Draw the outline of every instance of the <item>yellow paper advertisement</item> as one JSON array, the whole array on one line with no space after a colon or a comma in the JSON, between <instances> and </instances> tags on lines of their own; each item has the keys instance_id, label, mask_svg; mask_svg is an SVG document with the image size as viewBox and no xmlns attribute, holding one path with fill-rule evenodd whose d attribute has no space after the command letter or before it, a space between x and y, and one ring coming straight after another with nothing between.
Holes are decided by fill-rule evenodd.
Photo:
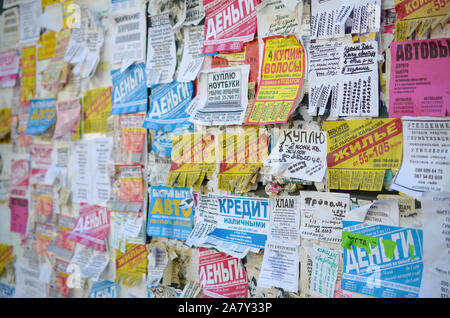
<instances>
[{"instance_id":1,"label":"yellow paper advertisement","mask_svg":"<svg viewBox=\"0 0 450 318\"><path fill-rule=\"evenodd\" d=\"M31 47L26 47L22 49L22 70L21 89L20 102L27 104L30 98L33 98L35 94L36 78L36 46L29 46Z\"/></svg>"},{"instance_id":2,"label":"yellow paper advertisement","mask_svg":"<svg viewBox=\"0 0 450 318\"><path fill-rule=\"evenodd\" d=\"M251 109L250 114L246 122L247 125L260 125L280 123L286 123L296 104L301 91L303 78L305 71L305 53L302 44L292 35L287 37L269 37L264 39L265 43L261 71L261 77L257 93Z\"/></svg>"},{"instance_id":3,"label":"yellow paper advertisement","mask_svg":"<svg viewBox=\"0 0 450 318\"><path fill-rule=\"evenodd\" d=\"M87 91L83 96L83 133L106 133L108 130L108 123L107 121L111 111L112 107L112 87L105 87Z\"/></svg>"},{"instance_id":4,"label":"yellow paper advertisement","mask_svg":"<svg viewBox=\"0 0 450 318\"><path fill-rule=\"evenodd\" d=\"M64 1L65 0L41 0L42 8L44 8L49 5L55 4L56 3L60 3Z\"/></svg>"},{"instance_id":5,"label":"yellow paper advertisement","mask_svg":"<svg viewBox=\"0 0 450 318\"><path fill-rule=\"evenodd\" d=\"M73 28L74 20L74 12L76 9L74 2L74 0L66 0L63 4L63 28Z\"/></svg>"},{"instance_id":6,"label":"yellow paper advertisement","mask_svg":"<svg viewBox=\"0 0 450 318\"><path fill-rule=\"evenodd\" d=\"M37 56L38 60L40 60L49 59L53 57L53 52L54 54L56 44L56 40L55 33L51 31L43 34L41 34L40 39L38 42L39 47L38 48Z\"/></svg>"},{"instance_id":7,"label":"yellow paper advertisement","mask_svg":"<svg viewBox=\"0 0 450 318\"><path fill-rule=\"evenodd\" d=\"M125 253L123 253L119 250L116 250L116 277L115 282L122 285L127 286L134 286L138 281L142 279L143 275L147 273L147 266L148 262L147 258L148 254L146 247L142 244L133 244L127 243L126 246Z\"/></svg>"},{"instance_id":8,"label":"yellow paper advertisement","mask_svg":"<svg viewBox=\"0 0 450 318\"><path fill-rule=\"evenodd\" d=\"M445 25L450 17L450 2L446 0L395 0L396 19L397 19L395 26L395 41L406 41L415 30L420 37L424 36L438 25L441 24Z\"/></svg>"},{"instance_id":9,"label":"yellow paper advertisement","mask_svg":"<svg viewBox=\"0 0 450 318\"><path fill-rule=\"evenodd\" d=\"M64 60L65 53L71 36L71 30L65 29L55 34L56 46L52 58L50 62L46 68L42 73L42 85L47 89L54 89L52 88L60 89L66 84L68 80L69 68L69 63Z\"/></svg>"},{"instance_id":10,"label":"yellow paper advertisement","mask_svg":"<svg viewBox=\"0 0 450 318\"><path fill-rule=\"evenodd\" d=\"M167 182L167 186L174 187L174 186L183 187L194 187L197 191L202 183L205 177L211 177L215 170L215 153L214 136L208 133L204 134L198 133L193 133L185 135L173 137L172 142L173 145L171 161L172 161L170 170Z\"/></svg>"},{"instance_id":11,"label":"yellow paper advertisement","mask_svg":"<svg viewBox=\"0 0 450 318\"><path fill-rule=\"evenodd\" d=\"M0 109L0 142L10 142L7 140L5 140L6 138L9 134L11 130L12 117L10 108L6 108L8 109Z\"/></svg>"},{"instance_id":12,"label":"yellow paper advertisement","mask_svg":"<svg viewBox=\"0 0 450 318\"><path fill-rule=\"evenodd\" d=\"M237 66L242 65L245 63L246 47L247 46L243 46L243 48L242 52L231 53L223 54L218 54L217 57L222 58L227 60L229 64L227 65L232 66Z\"/></svg>"},{"instance_id":13,"label":"yellow paper advertisement","mask_svg":"<svg viewBox=\"0 0 450 318\"><path fill-rule=\"evenodd\" d=\"M258 172L263 162L268 157L268 139L267 132L263 129L256 129L250 126L246 128L244 133L220 134L218 146L220 159L220 168L218 176L218 186L219 190L231 191L236 190L240 192L247 192L250 185L255 184Z\"/></svg>"},{"instance_id":14,"label":"yellow paper advertisement","mask_svg":"<svg viewBox=\"0 0 450 318\"><path fill-rule=\"evenodd\" d=\"M1 244L0 242L0 275L4 272L7 264L13 261L13 246L5 244Z\"/></svg>"},{"instance_id":15,"label":"yellow paper advertisement","mask_svg":"<svg viewBox=\"0 0 450 318\"><path fill-rule=\"evenodd\" d=\"M397 170L400 166L402 157L402 124L400 119L368 119L366 120L336 121L328 121L324 123L323 127L327 134L327 149L328 183L330 189L354 190L369 191L381 191L386 170L389 169Z\"/></svg>"}]
</instances>

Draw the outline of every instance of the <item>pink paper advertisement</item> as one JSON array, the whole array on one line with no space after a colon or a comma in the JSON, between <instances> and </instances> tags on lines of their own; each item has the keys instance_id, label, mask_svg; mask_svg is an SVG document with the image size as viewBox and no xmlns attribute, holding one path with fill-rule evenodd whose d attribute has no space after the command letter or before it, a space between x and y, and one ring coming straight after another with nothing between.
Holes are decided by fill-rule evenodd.
<instances>
[{"instance_id":1,"label":"pink paper advertisement","mask_svg":"<svg viewBox=\"0 0 450 318\"><path fill-rule=\"evenodd\" d=\"M59 101L56 103L57 115L57 119L53 136L54 140L65 136L66 135L76 133L77 126L80 120L80 115L81 107L79 98L65 101Z\"/></svg>"},{"instance_id":2,"label":"pink paper advertisement","mask_svg":"<svg viewBox=\"0 0 450 318\"><path fill-rule=\"evenodd\" d=\"M256 32L257 27L256 6L262 1L258 0L203 0L206 15L205 24L203 54L207 54L241 52L243 48L244 43L252 41Z\"/></svg>"},{"instance_id":3,"label":"pink paper advertisement","mask_svg":"<svg viewBox=\"0 0 450 318\"><path fill-rule=\"evenodd\" d=\"M53 145L42 144L40 145L32 145L31 148L32 159L31 162L31 183L44 183L46 173L52 162L52 157Z\"/></svg>"},{"instance_id":4,"label":"pink paper advertisement","mask_svg":"<svg viewBox=\"0 0 450 318\"><path fill-rule=\"evenodd\" d=\"M29 160L18 160L12 159L11 162L10 186L10 192L12 196L17 197L26 197L29 183L30 172L29 165Z\"/></svg>"},{"instance_id":5,"label":"pink paper advertisement","mask_svg":"<svg viewBox=\"0 0 450 318\"><path fill-rule=\"evenodd\" d=\"M10 197L10 231L13 232L18 233L24 237L26 233L27 222L28 218L28 200L21 198L14 198Z\"/></svg>"},{"instance_id":6,"label":"pink paper advertisement","mask_svg":"<svg viewBox=\"0 0 450 318\"><path fill-rule=\"evenodd\" d=\"M450 115L450 77L448 71L450 68L450 38L442 38L438 39L432 39L391 43L391 72L389 98L389 117L413 116L445 116L446 112Z\"/></svg>"},{"instance_id":7,"label":"pink paper advertisement","mask_svg":"<svg viewBox=\"0 0 450 318\"><path fill-rule=\"evenodd\" d=\"M241 260L223 253L217 252L211 249L199 248L199 268L200 286L203 290L204 294L203 298L248 298L248 278Z\"/></svg>"},{"instance_id":8,"label":"pink paper advertisement","mask_svg":"<svg viewBox=\"0 0 450 318\"><path fill-rule=\"evenodd\" d=\"M18 76L18 72L19 62L16 49L9 49L0 51L0 88L10 88L15 86Z\"/></svg>"},{"instance_id":9,"label":"pink paper advertisement","mask_svg":"<svg viewBox=\"0 0 450 318\"><path fill-rule=\"evenodd\" d=\"M105 243L104 241L110 229L110 212L104 207L94 205L82 204L80 206L79 218L76 222L75 227L66 235L66 239L76 240L77 242L86 246L92 246L96 250L105 251Z\"/></svg>"}]
</instances>

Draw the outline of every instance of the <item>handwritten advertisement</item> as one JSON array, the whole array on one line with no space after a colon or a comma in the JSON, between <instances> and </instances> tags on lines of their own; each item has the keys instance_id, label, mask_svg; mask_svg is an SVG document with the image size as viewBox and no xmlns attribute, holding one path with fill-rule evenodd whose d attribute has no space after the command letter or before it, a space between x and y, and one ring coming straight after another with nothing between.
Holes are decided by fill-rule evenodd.
<instances>
[{"instance_id":1,"label":"handwritten advertisement","mask_svg":"<svg viewBox=\"0 0 450 318\"><path fill-rule=\"evenodd\" d=\"M378 116L378 60L376 59L378 48L377 42L369 42L353 44L345 44L341 42L327 42L329 43L311 44L309 47L310 51L308 75L309 87L309 104L308 113L312 115L323 115L327 107L328 101L331 97L330 115L334 117L343 116L369 116L374 117ZM331 64L327 61L333 61Z\"/></svg>"},{"instance_id":2,"label":"handwritten advertisement","mask_svg":"<svg viewBox=\"0 0 450 318\"><path fill-rule=\"evenodd\" d=\"M332 249L326 248L316 245L313 246L312 267L310 290L312 295L325 298L333 298L334 296L336 281L338 274L339 257L340 253Z\"/></svg>"},{"instance_id":3,"label":"handwritten advertisement","mask_svg":"<svg viewBox=\"0 0 450 318\"><path fill-rule=\"evenodd\" d=\"M312 131L292 129L284 129L280 131L277 143L268 157L264 162L264 166L274 167L276 174L288 178L293 178L311 181L321 182L324 178L327 166L326 155L327 157L327 142L326 133L321 131Z\"/></svg>"},{"instance_id":4,"label":"handwritten advertisement","mask_svg":"<svg viewBox=\"0 0 450 318\"><path fill-rule=\"evenodd\" d=\"M342 221L350 209L350 195L345 193L335 193L308 191L300 191L301 205L300 203L301 216L300 237L307 239L312 239L339 244L341 241L342 227Z\"/></svg>"}]
</instances>

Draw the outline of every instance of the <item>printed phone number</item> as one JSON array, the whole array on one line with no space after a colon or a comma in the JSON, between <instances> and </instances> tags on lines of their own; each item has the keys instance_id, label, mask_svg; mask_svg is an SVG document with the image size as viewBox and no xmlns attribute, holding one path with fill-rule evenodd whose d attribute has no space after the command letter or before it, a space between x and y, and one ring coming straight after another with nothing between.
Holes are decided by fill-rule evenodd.
<instances>
[{"instance_id":1,"label":"printed phone number","mask_svg":"<svg viewBox=\"0 0 450 318\"><path fill-rule=\"evenodd\" d=\"M369 162L370 159L379 157L387 153L392 149L399 145L401 145L401 141L395 143L391 145L390 146L388 141L387 141L382 144L377 145L370 150L359 154L358 160L353 162L353 166L357 166L358 164L363 165Z\"/></svg>"}]
</instances>

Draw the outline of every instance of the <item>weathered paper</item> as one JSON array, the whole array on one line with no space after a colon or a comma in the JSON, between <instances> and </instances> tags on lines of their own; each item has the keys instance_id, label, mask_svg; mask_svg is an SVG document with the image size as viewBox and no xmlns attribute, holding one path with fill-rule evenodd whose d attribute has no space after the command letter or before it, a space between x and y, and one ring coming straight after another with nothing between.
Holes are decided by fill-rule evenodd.
<instances>
[{"instance_id":1,"label":"weathered paper","mask_svg":"<svg viewBox=\"0 0 450 318\"><path fill-rule=\"evenodd\" d=\"M239 52L242 50L243 43L248 42L253 40L257 28L256 13L256 6L261 0L250 0L245 2L245 5L241 2L237 0L228 0L224 1L214 0L203 0L206 15L205 20L205 39L204 43L203 54L207 55L216 53Z\"/></svg>"},{"instance_id":2,"label":"weathered paper","mask_svg":"<svg viewBox=\"0 0 450 318\"><path fill-rule=\"evenodd\" d=\"M148 30L148 36L147 59L146 65L147 85L149 87L156 84L166 84L172 82L176 66L176 51L175 36L170 23L169 12L165 12L160 14L150 16L150 22Z\"/></svg>"},{"instance_id":3,"label":"weathered paper","mask_svg":"<svg viewBox=\"0 0 450 318\"><path fill-rule=\"evenodd\" d=\"M117 64L124 63L129 60L131 62L145 60L145 50L146 18L145 10L141 10L130 13L118 15L114 15L112 18L114 22L113 37L114 41L113 44L114 48L113 53L112 63Z\"/></svg>"},{"instance_id":4,"label":"weathered paper","mask_svg":"<svg viewBox=\"0 0 450 318\"><path fill-rule=\"evenodd\" d=\"M203 290L203 298L248 298L248 281L246 272L241 260L232 257L225 254L216 252L217 251L200 248L199 265L199 274L200 286ZM226 277L220 268L226 268L230 275Z\"/></svg>"},{"instance_id":5,"label":"weathered paper","mask_svg":"<svg viewBox=\"0 0 450 318\"><path fill-rule=\"evenodd\" d=\"M449 57L450 53L450 48L448 44L448 39L442 38L440 39L433 39L416 41L398 42L393 42L390 47L391 51L391 65L389 95L389 113L390 117L414 116L442 116L449 115L450 94L448 92L450 85L448 78L442 70L450 67Z\"/></svg>"},{"instance_id":6,"label":"weathered paper","mask_svg":"<svg viewBox=\"0 0 450 318\"><path fill-rule=\"evenodd\" d=\"M450 119L446 118L424 117L417 119L413 117L402 117L404 139L402 164L392 183L392 189L402 192L419 200L425 191L445 192L450 191L450 158L448 154L449 149L450 123Z\"/></svg>"},{"instance_id":7,"label":"weathered paper","mask_svg":"<svg viewBox=\"0 0 450 318\"><path fill-rule=\"evenodd\" d=\"M195 80L201 68L203 63L204 57L202 53L203 46L203 42L204 26L200 25L201 26L183 27L184 39L184 46L182 59L179 68L177 80L179 82L187 82Z\"/></svg>"},{"instance_id":8,"label":"weathered paper","mask_svg":"<svg viewBox=\"0 0 450 318\"><path fill-rule=\"evenodd\" d=\"M280 131L277 143L268 157L264 162L265 166L272 167L276 174L286 178L294 178L303 180L320 182L323 180L327 167L326 159L327 153L327 140L325 132L293 129L284 129Z\"/></svg>"},{"instance_id":9,"label":"weathered paper","mask_svg":"<svg viewBox=\"0 0 450 318\"><path fill-rule=\"evenodd\" d=\"M314 244L312 259L312 269L310 291L312 295L325 298L333 298L338 271L340 252L320 246Z\"/></svg>"},{"instance_id":10,"label":"weathered paper","mask_svg":"<svg viewBox=\"0 0 450 318\"><path fill-rule=\"evenodd\" d=\"M346 213L345 220L348 221L354 221L363 222L370 225L377 224L382 224L386 225L399 226L400 220L400 213L399 206L397 201L391 200L377 200L370 204L364 205L360 207L354 209Z\"/></svg>"},{"instance_id":11,"label":"weathered paper","mask_svg":"<svg viewBox=\"0 0 450 318\"><path fill-rule=\"evenodd\" d=\"M80 141L75 143L73 148L72 157L72 202L94 204L105 206L110 196L110 181L108 171L108 165L111 164L112 138L108 137L105 138L97 138L90 141Z\"/></svg>"},{"instance_id":12,"label":"weathered paper","mask_svg":"<svg viewBox=\"0 0 450 318\"><path fill-rule=\"evenodd\" d=\"M69 266L78 266L80 270L81 278L90 278L94 281L98 281L99 278L106 266L109 262L109 256L105 253L97 252L88 247L86 247L79 245L75 251L75 253L71 261Z\"/></svg>"},{"instance_id":13,"label":"weathered paper","mask_svg":"<svg viewBox=\"0 0 450 318\"><path fill-rule=\"evenodd\" d=\"M40 33L40 29L39 18L42 12L41 1L39 0L33 0L19 5L20 19L19 29L20 35L20 43L26 43L38 41Z\"/></svg>"},{"instance_id":14,"label":"weathered paper","mask_svg":"<svg viewBox=\"0 0 450 318\"><path fill-rule=\"evenodd\" d=\"M286 37L269 37L264 39L264 50L260 73L261 77L259 84L257 93L245 124L266 125L266 124L285 123L299 102L302 89L302 84L305 73L305 54L303 46L294 36L288 36Z\"/></svg>"},{"instance_id":15,"label":"weathered paper","mask_svg":"<svg viewBox=\"0 0 450 318\"><path fill-rule=\"evenodd\" d=\"M300 196L301 200L300 205L301 211L300 234L301 238L318 240L338 244L341 242L342 227L342 221L350 209L350 198L349 194L343 193L334 193L307 191L300 191Z\"/></svg>"},{"instance_id":16,"label":"weathered paper","mask_svg":"<svg viewBox=\"0 0 450 318\"><path fill-rule=\"evenodd\" d=\"M218 68L200 72L199 89L200 97L196 109L193 111L189 120L195 124L212 126L215 125L241 125L243 121L248 102L248 79L250 67L249 65L238 66L225 68Z\"/></svg>"},{"instance_id":17,"label":"weathered paper","mask_svg":"<svg viewBox=\"0 0 450 318\"><path fill-rule=\"evenodd\" d=\"M261 267L261 271L258 278L258 282L257 286L265 288L274 287L278 287L294 293L298 292L299 284L299 260L298 245L281 242L271 242L267 241L265 248L263 261Z\"/></svg>"},{"instance_id":18,"label":"weathered paper","mask_svg":"<svg viewBox=\"0 0 450 318\"><path fill-rule=\"evenodd\" d=\"M366 116L377 117L379 108L378 101L378 47L376 42L370 42L355 44L345 44L341 42L330 42L309 45L309 66L308 70L309 104L308 113L312 115L324 115L328 101L331 97L330 115L334 117L341 116Z\"/></svg>"},{"instance_id":19,"label":"weathered paper","mask_svg":"<svg viewBox=\"0 0 450 318\"><path fill-rule=\"evenodd\" d=\"M0 27L2 39L1 44L1 48L14 48L19 40L19 28L20 24L19 15L19 7L14 7L3 11L1 15L0 23L1 23ZM5 1L4 4L5 6Z\"/></svg>"},{"instance_id":20,"label":"weathered paper","mask_svg":"<svg viewBox=\"0 0 450 318\"><path fill-rule=\"evenodd\" d=\"M281 242L296 245L300 244L300 237L299 233L300 225L300 201L298 197L291 196L271 198L271 211L268 235L268 241L272 242Z\"/></svg>"},{"instance_id":21,"label":"weathered paper","mask_svg":"<svg viewBox=\"0 0 450 318\"><path fill-rule=\"evenodd\" d=\"M372 119L368 120L334 121L326 121L322 127L327 133L327 147L328 183L330 189L343 189L347 190L356 189L371 191L377 191L381 190L383 183L386 169L391 169L395 170L400 167L402 146L402 128L400 119Z\"/></svg>"},{"instance_id":22,"label":"weathered paper","mask_svg":"<svg viewBox=\"0 0 450 318\"><path fill-rule=\"evenodd\" d=\"M0 88L10 88L15 86L19 73L18 74L19 61L16 49L10 49L8 50L4 50L0 51Z\"/></svg>"},{"instance_id":23,"label":"weathered paper","mask_svg":"<svg viewBox=\"0 0 450 318\"><path fill-rule=\"evenodd\" d=\"M445 244L450 238L448 230L449 226L450 204L450 193L446 192L426 192L421 198L423 216L422 220L424 240L424 270L421 282L419 297L432 298L448 298L450 294L448 287L450 280L450 268L448 260L449 250L448 244Z\"/></svg>"}]
</instances>

